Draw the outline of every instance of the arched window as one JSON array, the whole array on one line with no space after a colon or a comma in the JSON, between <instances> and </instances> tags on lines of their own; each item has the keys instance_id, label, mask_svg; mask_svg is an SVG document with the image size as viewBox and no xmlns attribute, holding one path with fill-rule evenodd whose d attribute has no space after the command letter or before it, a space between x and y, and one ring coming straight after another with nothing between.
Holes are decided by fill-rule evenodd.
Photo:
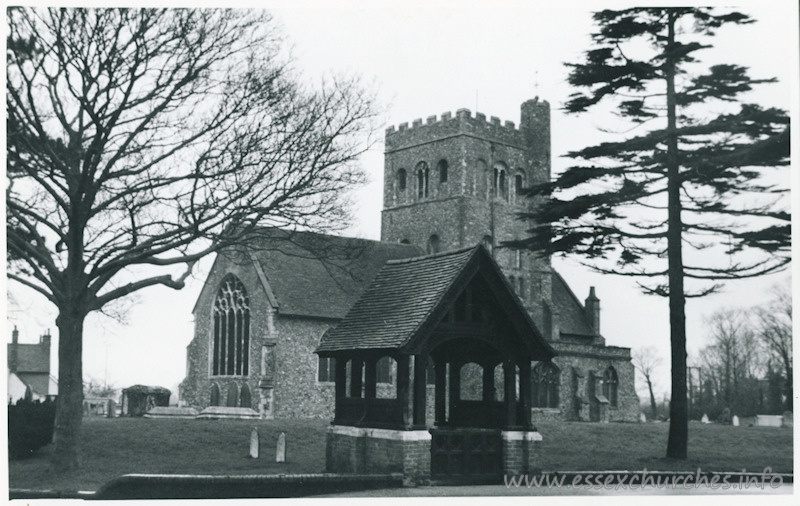
<instances>
[{"instance_id":1,"label":"arched window","mask_svg":"<svg viewBox=\"0 0 800 506\"><path fill-rule=\"evenodd\" d=\"M507 201L508 199L508 192L507 173L505 165L501 163L495 165L493 173L493 187L492 196L501 198Z\"/></svg>"},{"instance_id":2,"label":"arched window","mask_svg":"<svg viewBox=\"0 0 800 506\"><path fill-rule=\"evenodd\" d=\"M493 241L492 236L488 235L487 235L482 238L481 244L491 253L493 252Z\"/></svg>"},{"instance_id":3,"label":"arched window","mask_svg":"<svg viewBox=\"0 0 800 506\"><path fill-rule=\"evenodd\" d=\"M429 237L427 248L427 254L433 254L440 252L440 239L438 235L434 234Z\"/></svg>"},{"instance_id":4,"label":"arched window","mask_svg":"<svg viewBox=\"0 0 800 506\"><path fill-rule=\"evenodd\" d=\"M250 320L249 299L242 283L234 275L228 275L223 280L218 291L213 308L213 346L212 375L234 375L245 376L249 374L249 348Z\"/></svg>"},{"instance_id":5,"label":"arched window","mask_svg":"<svg viewBox=\"0 0 800 506\"><path fill-rule=\"evenodd\" d=\"M247 408L252 408L251 393L249 387L246 383L242 385L240 397L240 407Z\"/></svg>"},{"instance_id":6,"label":"arched window","mask_svg":"<svg viewBox=\"0 0 800 506\"><path fill-rule=\"evenodd\" d=\"M603 395L608 399L611 406L616 407L618 404L618 379L617 374L613 366L609 366L604 373L603 386Z\"/></svg>"},{"instance_id":7,"label":"arched window","mask_svg":"<svg viewBox=\"0 0 800 506\"><path fill-rule=\"evenodd\" d=\"M489 171L485 161L480 159L476 161L474 173L472 178L474 181L474 195L480 196L484 198L488 197L488 187L486 186L489 181Z\"/></svg>"},{"instance_id":8,"label":"arched window","mask_svg":"<svg viewBox=\"0 0 800 506\"><path fill-rule=\"evenodd\" d=\"M237 385L234 383L230 383L227 389L226 400L226 407L237 407L238 405L239 398Z\"/></svg>"},{"instance_id":9,"label":"arched window","mask_svg":"<svg viewBox=\"0 0 800 506\"><path fill-rule=\"evenodd\" d=\"M418 198L420 199L428 197L428 191L429 171L427 163L421 161L417 166L417 184Z\"/></svg>"},{"instance_id":10,"label":"arched window","mask_svg":"<svg viewBox=\"0 0 800 506\"><path fill-rule=\"evenodd\" d=\"M439 184L448 182L448 165L447 160L443 159L438 162L437 166L439 177Z\"/></svg>"},{"instance_id":11,"label":"arched window","mask_svg":"<svg viewBox=\"0 0 800 506\"><path fill-rule=\"evenodd\" d=\"M514 178L514 196L515 202L519 203L522 202L522 192L524 185L524 175L521 173L517 173Z\"/></svg>"},{"instance_id":12,"label":"arched window","mask_svg":"<svg viewBox=\"0 0 800 506\"><path fill-rule=\"evenodd\" d=\"M533 407L546 408L558 408L559 404L559 392L560 374L555 365L549 362L540 362L533 368L531 380L532 385L532 403Z\"/></svg>"},{"instance_id":13,"label":"arched window","mask_svg":"<svg viewBox=\"0 0 800 506\"><path fill-rule=\"evenodd\" d=\"M406 180L406 170L402 168L397 171L397 188L399 192L405 192L407 183Z\"/></svg>"},{"instance_id":14,"label":"arched window","mask_svg":"<svg viewBox=\"0 0 800 506\"><path fill-rule=\"evenodd\" d=\"M220 390L217 384L212 384L211 388L210 397L210 406L220 406Z\"/></svg>"}]
</instances>

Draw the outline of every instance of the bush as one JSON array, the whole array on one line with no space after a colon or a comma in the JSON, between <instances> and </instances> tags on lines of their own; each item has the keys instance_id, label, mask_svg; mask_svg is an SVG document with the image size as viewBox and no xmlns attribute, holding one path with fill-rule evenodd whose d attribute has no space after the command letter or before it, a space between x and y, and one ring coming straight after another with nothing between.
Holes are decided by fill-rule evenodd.
<instances>
[{"instance_id":1,"label":"bush","mask_svg":"<svg viewBox=\"0 0 800 506\"><path fill-rule=\"evenodd\" d=\"M9 403L8 411L9 459L19 459L32 456L34 452L52 442L56 409L56 403L51 401L41 402L26 401L21 399L14 405Z\"/></svg>"}]
</instances>

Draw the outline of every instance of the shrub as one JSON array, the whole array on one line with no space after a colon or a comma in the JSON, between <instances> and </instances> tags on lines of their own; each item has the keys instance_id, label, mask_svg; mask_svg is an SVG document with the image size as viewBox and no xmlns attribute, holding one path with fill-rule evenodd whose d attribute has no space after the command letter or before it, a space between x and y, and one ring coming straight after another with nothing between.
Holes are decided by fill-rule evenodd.
<instances>
[{"instance_id":1,"label":"shrub","mask_svg":"<svg viewBox=\"0 0 800 506\"><path fill-rule=\"evenodd\" d=\"M56 402L48 401L43 403L38 401L34 402L21 399L14 405L9 403L8 411L9 459L19 459L31 456L34 452L52 441L56 408Z\"/></svg>"}]
</instances>

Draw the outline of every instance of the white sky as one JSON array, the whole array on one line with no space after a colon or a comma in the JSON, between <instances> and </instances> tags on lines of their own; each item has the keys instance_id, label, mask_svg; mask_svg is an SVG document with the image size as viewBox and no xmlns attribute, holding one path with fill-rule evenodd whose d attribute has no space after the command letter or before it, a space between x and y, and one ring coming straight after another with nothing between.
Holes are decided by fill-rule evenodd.
<instances>
[{"instance_id":1,"label":"white sky","mask_svg":"<svg viewBox=\"0 0 800 506\"><path fill-rule=\"evenodd\" d=\"M609 118L589 115L567 117L558 109L572 91L566 84L566 61L579 62L581 53L589 48L589 34L592 30L589 6L586 2L444 1L369 2L365 0L340 2L304 1L259 3L272 11L292 46L298 69L313 82L326 72L358 73L375 86L384 109L385 127L464 107L519 124L519 104L537 95L551 103L553 170L555 175L570 163L560 155L599 141L598 127L611 125ZM139 293L131 303L126 326L101 316L91 316L86 325L84 348L84 375L122 388L137 383L163 386L175 391L185 372L185 347L193 337L192 308L211 262L206 260L182 292L156 287ZM766 7L745 1L743 10L759 21L753 25L723 30L715 40L716 48L700 53L712 60L746 65L754 77L777 77L780 83L764 86L748 98L763 105L797 109L797 3L781 0ZM555 259L554 263L581 300L594 285L602 304L602 330L608 344L628 347L655 346L665 357L657 385L661 396L668 390L669 336L667 300L641 295L632 279L596 275L570 261ZM686 303L689 357L706 343L703 317L722 307L748 307L767 301L769 286L790 277L788 272L755 280L728 283L723 293ZM362 159L371 183L355 193L357 220L349 235L379 239L383 159L381 142ZM23 342L34 342L47 327L55 334L55 310L18 286L10 283L8 292L19 302L8 306L8 333L17 324ZM797 171L794 165L793 184L797 184Z\"/></svg>"}]
</instances>

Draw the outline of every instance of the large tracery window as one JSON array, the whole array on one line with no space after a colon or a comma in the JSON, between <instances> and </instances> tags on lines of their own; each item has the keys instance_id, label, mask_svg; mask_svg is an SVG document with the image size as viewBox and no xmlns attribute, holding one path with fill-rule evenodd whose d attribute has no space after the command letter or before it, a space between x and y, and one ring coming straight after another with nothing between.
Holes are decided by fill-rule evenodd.
<instances>
[{"instance_id":1,"label":"large tracery window","mask_svg":"<svg viewBox=\"0 0 800 506\"><path fill-rule=\"evenodd\" d=\"M558 369L552 363L546 362L540 362L533 368L532 375L532 401L533 407L544 408L558 408L559 404L559 391L560 374Z\"/></svg>"},{"instance_id":2,"label":"large tracery window","mask_svg":"<svg viewBox=\"0 0 800 506\"><path fill-rule=\"evenodd\" d=\"M228 275L222 280L213 308L213 344L212 375L236 375L243 376L249 374L249 350L250 318L249 299L241 281L234 276Z\"/></svg>"}]
</instances>

